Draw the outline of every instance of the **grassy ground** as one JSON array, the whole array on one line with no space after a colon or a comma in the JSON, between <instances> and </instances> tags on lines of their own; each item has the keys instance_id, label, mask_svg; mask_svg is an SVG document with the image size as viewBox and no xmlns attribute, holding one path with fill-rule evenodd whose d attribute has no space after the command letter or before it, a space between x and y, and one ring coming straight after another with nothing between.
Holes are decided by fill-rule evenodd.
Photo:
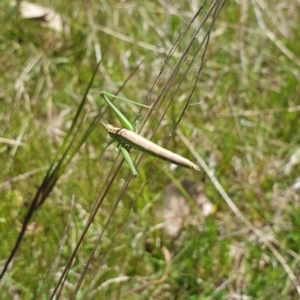
<instances>
[{"instance_id":1,"label":"grassy ground","mask_svg":"<svg viewBox=\"0 0 300 300\"><path fill-rule=\"evenodd\" d=\"M0 71L0 154L0 195L0 266L4 265L14 246L26 215L31 212L24 237L0 284L3 299L49 299L57 286L75 247L79 247L63 284L60 299L218 299L299 299L300 204L299 191L296 184L300 169L299 82L300 74L299 3L295 1L266 2L258 0L226 3L221 10L222 2L217 1L216 9L221 14L213 18L214 9L201 26L205 12L209 12L210 1L198 15L188 31L184 32L199 8L197 1L173 2L151 1L145 5L137 1L50 1L38 2L56 10L63 18L62 31L58 32L35 20L21 19L18 11L6 0L1 2ZM98 94L103 90L140 102L148 98L148 104L158 103L147 120L147 110L142 110L138 128L149 138L173 151L203 166L201 172L172 166L168 163L134 151L131 156L141 159L137 167L140 176L132 179L129 167L124 163L118 172L117 166L121 160L112 146L107 149L101 163L101 155L110 138L99 121L94 127L93 121L104 118L116 126L120 125ZM114 100L129 120L134 121L139 108ZM60 159L62 153L68 153L56 170L52 168L50 184L46 176L48 168ZM172 220L176 229L172 232L165 221L171 212L177 210L177 217ZM73 132L71 127L87 89L88 93ZM98 61L103 58L90 88L88 86ZM48 197L41 198L31 207L38 190L38 195L50 193ZM181 39L172 55L167 54L181 35ZM80 244L80 237L85 232L86 224L90 225ZM70 152L65 151L74 137ZM89 217L97 210L95 216L89 224ZM191 47L185 56L185 51L191 41ZM209 214L203 213L205 207L209 208ZM194 39L197 28L202 29ZM210 31L210 40L204 39ZM184 110L180 124L176 125Z\"/></svg>"}]
</instances>

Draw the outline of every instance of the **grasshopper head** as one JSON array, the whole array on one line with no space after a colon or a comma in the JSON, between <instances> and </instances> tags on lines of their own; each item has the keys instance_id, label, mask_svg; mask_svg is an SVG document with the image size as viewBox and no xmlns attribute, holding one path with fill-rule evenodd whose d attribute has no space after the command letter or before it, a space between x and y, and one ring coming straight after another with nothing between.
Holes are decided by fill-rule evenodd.
<instances>
[{"instance_id":1,"label":"grasshopper head","mask_svg":"<svg viewBox=\"0 0 300 300\"><path fill-rule=\"evenodd\" d=\"M119 129L110 124L105 120L102 120L101 122L104 126L107 132L110 133L117 133L115 132Z\"/></svg>"}]
</instances>

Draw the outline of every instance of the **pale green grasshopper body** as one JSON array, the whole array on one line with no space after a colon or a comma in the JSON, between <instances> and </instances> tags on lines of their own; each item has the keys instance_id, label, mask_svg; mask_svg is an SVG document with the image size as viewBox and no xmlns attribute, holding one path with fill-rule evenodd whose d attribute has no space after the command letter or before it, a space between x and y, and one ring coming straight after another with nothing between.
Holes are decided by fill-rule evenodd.
<instances>
[{"instance_id":1,"label":"pale green grasshopper body","mask_svg":"<svg viewBox=\"0 0 300 300\"><path fill-rule=\"evenodd\" d=\"M112 109L120 122L125 128L117 128L103 120L102 123L113 140L119 142L119 148L124 158L130 167L134 176L137 176L137 172L129 154L130 147L137 149L143 152L183 167L192 168L198 171L200 170L199 166L198 166L187 159L164 148L154 143L138 134L133 131L134 125L131 124L127 119L112 103L108 98L108 96L127 101L128 102L135 103L135 102L115 96L106 92L101 92L100 94L106 102ZM138 104L145 107L149 107L144 105Z\"/></svg>"},{"instance_id":2,"label":"pale green grasshopper body","mask_svg":"<svg viewBox=\"0 0 300 300\"><path fill-rule=\"evenodd\" d=\"M122 145L128 145L136 149L149 154L153 156L161 159L175 164L183 167L192 168L198 171L200 170L200 167L195 164L189 160L162 147L154 143L140 135L132 131L122 128L117 128L112 125L107 123L106 121L102 121L102 123L111 137Z\"/></svg>"}]
</instances>

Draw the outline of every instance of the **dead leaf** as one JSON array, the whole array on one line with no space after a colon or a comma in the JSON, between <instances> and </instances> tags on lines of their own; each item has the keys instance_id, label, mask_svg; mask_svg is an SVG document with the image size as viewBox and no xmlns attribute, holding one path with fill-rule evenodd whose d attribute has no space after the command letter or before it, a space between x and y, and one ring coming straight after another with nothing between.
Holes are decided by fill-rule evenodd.
<instances>
[{"instance_id":1,"label":"dead leaf","mask_svg":"<svg viewBox=\"0 0 300 300\"><path fill-rule=\"evenodd\" d=\"M52 29L58 32L62 32L63 28L63 24L61 16L54 10L48 7L46 7L33 3L28 2L23 0L20 4L19 11L20 9L21 18L25 19L36 20L42 23L42 25ZM16 3L12 3L13 6Z\"/></svg>"},{"instance_id":2,"label":"dead leaf","mask_svg":"<svg viewBox=\"0 0 300 300\"><path fill-rule=\"evenodd\" d=\"M179 232L185 221L192 222L191 214L193 215L192 209L190 204L188 200L182 194L178 188L174 183L170 183L165 189L164 194L164 201L163 208L157 210L157 217L160 221L164 221L164 228L167 235L171 237L175 237ZM197 208L202 217L205 217L215 212L215 207L209 200L204 193L202 185L187 179L180 182L182 187L188 194L191 197L194 204L193 206Z\"/></svg>"}]
</instances>

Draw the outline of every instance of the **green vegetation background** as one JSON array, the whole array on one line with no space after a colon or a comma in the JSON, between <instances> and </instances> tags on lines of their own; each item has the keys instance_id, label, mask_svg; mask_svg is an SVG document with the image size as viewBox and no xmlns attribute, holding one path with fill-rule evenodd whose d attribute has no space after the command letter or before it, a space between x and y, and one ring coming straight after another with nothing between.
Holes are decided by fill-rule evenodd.
<instances>
[{"instance_id":1,"label":"green vegetation background","mask_svg":"<svg viewBox=\"0 0 300 300\"><path fill-rule=\"evenodd\" d=\"M299 1L252 1L226 2L212 29L204 67L191 101L196 104L188 108L178 127L194 148L212 168L223 187L241 212L264 236L272 245L272 250L228 207L206 174L180 168L172 171L167 163L145 155L138 166L139 176L131 180L99 243L97 239L108 219L124 182L130 173L128 165L123 165L90 227L71 267L60 298L70 300L91 252L96 247L95 253L75 299L299 299L300 201L296 184L300 169L300 129L299 122L300 38ZM38 21L21 19L17 10L7 1L0 2L1 33L0 40L0 223L0 267L4 264L15 242L28 208L69 128L101 55L103 59L87 98L84 109L86 114L82 128L86 128L100 110L111 124L120 125L99 96L101 90L116 93L123 84L121 96L143 103L158 75L171 48L198 8L198 1L74 1L39 1L58 12L64 20L62 33L48 28ZM100 122L76 154L43 206L34 214L20 247L0 285L2 299L48 299L80 236L117 154L112 146L108 148L101 163L102 151L110 139ZM157 213L163 206L164 188L175 179L180 180L187 178L201 184L205 195L215 207L215 211L205 219L194 209L190 211L190 217L196 216L196 222L186 222L176 237L170 237L158 226ZM184 80L177 95L155 135L155 141L162 144L167 140L192 88L201 60L200 55ZM192 35L188 35L171 58L153 94L154 98L167 79ZM175 133L168 144L168 149L197 161ZM136 107L115 101L129 120L133 121L138 111ZM187 61L195 54L192 48ZM177 88L176 80L170 89ZM141 185L147 182L141 193Z\"/></svg>"}]
</instances>

